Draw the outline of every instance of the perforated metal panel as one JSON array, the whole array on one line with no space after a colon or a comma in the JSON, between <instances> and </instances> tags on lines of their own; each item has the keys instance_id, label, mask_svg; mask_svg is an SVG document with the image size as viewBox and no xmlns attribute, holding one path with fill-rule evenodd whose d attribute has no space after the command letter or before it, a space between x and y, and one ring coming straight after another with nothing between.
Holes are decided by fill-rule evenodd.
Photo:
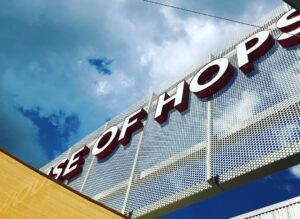
<instances>
[{"instance_id":1,"label":"perforated metal panel","mask_svg":"<svg viewBox=\"0 0 300 219\"><path fill-rule=\"evenodd\" d=\"M135 209L143 208L164 198L173 195L198 183L205 181L205 147L202 145L203 151L194 146L205 141L206 131L206 114L205 103L198 100L195 96L191 96L189 111L182 114L176 111L171 112L167 124L160 126L156 121L152 119L154 112L150 112L148 124L143 140L135 172L139 177L133 184L127 206L126 210L131 211ZM188 157L179 158L186 153L188 148L190 149Z\"/></svg>"},{"instance_id":2,"label":"perforated metal panel","mask_svg":"<svg viewBox=\"0 0 300 219\"><path fill-rule=\"evenodd\" d=\"M148 112L148 119L144 121L144 128L133 136L130 143L126 148L119 146L109 158L101 162L91 155L87 157L82 174L68 183L68 185L97 200L125 214L132 212L134 218L155 216L193 202L210 196L264 174L269 174L276 169L295 164L294 156L300 154L300 80L299 69L300 45L289 49L284 49L277 44L254 64L255 70L248 76L236 69L233 78L227 87L210 99L199 99L194 94L190 95L189 106L187 111L182 114L175 110L170 113L168 122L161 126L154 119L154 112L156 108L157 96L163 92L168 92L170 96L175 93L177 83L182 79L167 89L157 92L147 99L143 100L115 118L71 148L72 152L84 145L93 146L93 141L107 128L117 124L121 129L124 118L143 106ZM239 40L229 44L227 48L213 57L228 57L232 65L237 66L237 58L235 52L235 45L260 30L256 28L247 29ZM273 29L276 20L288 10L287 6L282 5L274 10L258 23L268 29ZM189 83L196 71L183 78ZM44 171L56 163L57 159L41 169ZM275 38L279 35L279 30L273 30L272 34ZM278 165L281 161L285 161L284 165ZM71 153L66 152L61 158Z\"/></svg>"},{"instance_id":3,"label":"perforated metal panel","mask_svg":"<svg viewBox=\"0 0 300 219\"><path fill-rule=\"evenodd\" d=\"M215 135L213 145L214 150L213 157L214 175L218 175L222 176L222 173L227 172L261 158L259 164L262 166L276 160L287 156L287 154L293 154L299 151L298 143L300 139L300 98L299 100L300 88L299 62L300 52L299 47L289 50L284 49L276 44L273 49L255 64L255 69L250 76L246 76L240 71L236 72L237 76L231 87L222 94L213 100L214 110L213 122ZM240 169L238 168L225 178L221 177L224 181L240 175ZM248 165L244 171L250 171L254 168L258 168L258 165ZM231 59L232 64L237 65L235 57ZM231 130L238 130L233 133L227 134Z\"/></svg>"}]
</instances>

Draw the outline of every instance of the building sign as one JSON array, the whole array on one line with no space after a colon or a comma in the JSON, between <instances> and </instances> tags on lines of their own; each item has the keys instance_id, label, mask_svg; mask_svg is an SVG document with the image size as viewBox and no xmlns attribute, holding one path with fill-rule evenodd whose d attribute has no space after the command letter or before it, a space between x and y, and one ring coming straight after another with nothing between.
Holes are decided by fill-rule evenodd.
<instances>
[{"instance_id":1,"label":"building sign","mask_svg":"<svg viewBox=\"0 0 300 219\"><path fill-rule=\"evenodd\" d=\"M237 67L233 66L228 59L224 57L213 60L198 71L193 77L190 83L186 81L178 82L175 94L171 96L166 93L161 94L158 98L154 118L148 118L148 113L145 109L141 108L127 117L124 121L121 129L116 125L109 128L97 139L92 149L92 155L97 157L98 160L103 160L113 153L116 147L120 144L126 147L131 140L133 134L143 128L143 121L147 119L153 119L161 125L165 124L168 120L169 115L174 109L181 113L188 110L190 95L195 95L200 99L205 99L214 95L228 85L232 78L236 68L239 68L246 76L255 69L254 62L268 52L274 46L277 41L283 48L289 48L300 44L300 13L294 9L292 9L281 17L277 23L277 28L283 33L275 40L268 30L263 30L253 35L236 46L236 54L238 65ZM58 164L49 171L49 175L60 181L69 180L82 172L82 167L85 161L85 157L90 153L90 149L86 145L72 154L70 158L61 160Z\"/></svg>"}]
</instances>

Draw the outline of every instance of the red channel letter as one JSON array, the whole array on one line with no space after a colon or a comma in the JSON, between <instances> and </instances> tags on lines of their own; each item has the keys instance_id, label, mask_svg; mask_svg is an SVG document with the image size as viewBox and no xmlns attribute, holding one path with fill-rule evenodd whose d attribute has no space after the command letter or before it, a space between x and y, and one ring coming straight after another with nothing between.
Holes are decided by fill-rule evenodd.
<instances>
[{"instance_id":1,"label":"red channel letter","mask_svg":"<svg viewBox=\"0 0 300 219\"><path fill-rule=\"evenodd\" d=\"M246 74L250 72L254 69L253 64L253 62L262 56L270 50L273 46L275 42L269 31L262 31L258 33L257 33L250 37L248 39L241 43L236 47L237 51L237 56L240 70Z\"/></svg>"},{"instance_id":2,"label":"red channel letter","mask_svg":"<svg viewBox=\"0 0 300 219\"><path fill-rule=\"evenodd\" d=\"M98 159L104 159L111 154L118 144L118 139L120 132L120 131L117 126L113 126L104 132L98 139L94 145L92 152L93 155L97 156Z\"/></svg>"},{"instance_id":3,"label":"red channel letter","mask_svg":"<svg viewBox=\"0 0 300 219\"><path fill-rule=\"evenodd\" d=\"M224 58L220 58L218 59L213 61L208 64L201 69L193 78L190 84L190 91L197 95L200 98L204 98L212 96L214 94L224 87L229 82L233 75L233 68L228 59Z\"/></svg>"},{"instance_id":4,"label":"red channel letter","mask_svg":"<svg viewBox=\"0 0 300 219\"><path fill-rule=\"evenodd\" d=\"M142 120L146 119L147 115L147 112L142 108L141 108L129 116L124 120L123 126L120 134L119 141L123 146L127 145L130 141L133 133L138 130L144 127L143 126Z\"/></svg>"},{"instance_id":5,"label":"red channel letter","mask_svg":"<svg viewBox=\"0 0 300 219\"><path fill-rule=\"evenodd\" d=\"M68 163L68 159L64 159L62 160L54 167L52 167L48 174L50 176L59 181L63 182L64 180L62 176L65 168L66 167Z\"/></svg>"},{"instance_id":6,"label":"red channel letter","mask_svg":"<svg viewBox=\"0 0 300 219\"><path fill-rule=\"evenodd\" d=\"M183 112L187 109L188 105L189 97L189 92L188 85L184 80L177 85L176 93L172 96L171 97L166 93L164 93L159 96L154 119L160 124L162 124L167 121L168 115L170 110L174 108L178 110L176 111Z\"/></svg>"},{"instance_id":7,"label":"red channel letter","mask_svg":"<svg viewBox=\"0 0 300 219\"><path fill-rule=\"evenodd\" d=\"M75 176L82 172L82 166L85 162L84 156L85 157L90 151L90 149L86 146L84 146L72 154L72 155L65 169L62 178L63 176L63 179L69 180Z\"/></svg>"},{"instance_id":8,"label":"red channel letter","mask_svg":"<svg viewBox=\"0 0 300 219\"><path fill-rule=\"evenodd\" d=\"M277 23L277 27L284 33L277 39L279 43L282 47L287 48L295 46L300 44L300 12L295 10L296 9L292 9L280 18Z\"/></svg>"}]
</instances>

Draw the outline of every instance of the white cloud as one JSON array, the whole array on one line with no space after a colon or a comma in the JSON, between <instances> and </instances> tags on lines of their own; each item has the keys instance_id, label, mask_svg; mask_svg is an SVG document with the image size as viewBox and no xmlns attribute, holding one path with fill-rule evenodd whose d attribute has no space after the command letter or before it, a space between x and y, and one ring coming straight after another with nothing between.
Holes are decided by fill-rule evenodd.
<instances>
[{"instance_id":1,"label":"white cloud","mask_svg":"<svg viewBox=\"0 0 300 219\"><path fill-rule=\"evenodd\" d=\"M232 35L232 34L237 27L231 24L215 22L209 20L196 18L198 17L181 18L177 16L174 10L162 8L161 10L168 27L170 35L175 36L164 40L158 44L154 42L148 43L144 49L144 52L141 56L141 61L142 65L148 64L150 77L151 81L150 86L155 89L176 79L176 77L185 75L191 72L204 63L208 62L208 58L213 49L225 43Z\"/></svg>"},{"instance_id":2,"label":"white cloud","mask_svg":"<svg viewBox=\"0 0 300 219\"><path fill-rule=\"evenodd\" d=\"M101 80L103 81L99 81L96 88L96 94L100 96L103 95L107 95L105 94L111 93L109 92L113 89L112 87L107 80Z\"/></svg>"},{"instance_id":3,"label":"white cloud","mask_svg":"<svg viewBox=\"0 0 300 219\"><path fill-rule=\"evenodd\" d=\"M300 165L297 165L289 169L290 172L294 177L299 178L300 178Z\"/></svg>"}]
</instances>

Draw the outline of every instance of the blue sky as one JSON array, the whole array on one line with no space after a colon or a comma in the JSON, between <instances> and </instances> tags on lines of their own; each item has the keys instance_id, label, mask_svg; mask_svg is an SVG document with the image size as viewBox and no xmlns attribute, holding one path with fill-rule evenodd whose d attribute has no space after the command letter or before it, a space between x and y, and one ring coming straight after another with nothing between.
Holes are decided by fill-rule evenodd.
<instances>
[{"instance_id":1,"label":"blue sky","mask_svg":"<svg viewBox=\"0 0 300 219\"><path fill-rule=\"evenodd\" d=\"M232 190L227 191L221 194L209 199L192 205L164 216L160 219L207 219L205 218L222 219L237 216L247 212L292 198L300 195L299 179L285 170L255 181Z\"/></svg>"},{"instance_id":2,"label":"blue sky","mask_svg":"<svg viewBox=\"0 0 300 219\"><path fill-rule=\"evenodd\" d=\"M168 84L179 76L190 72L195 69L200 60L207 59L210 53L225 46L238 33L246 28L239 25L160 7L137 0L119 0L107 1L99 0L73 1L12 0L1 2L0 15L0 106L0 143L1 147L33 166L38 168L51 160L87 134L99 127L105 122L148 94L152 91ZM274 202L297 195L299 191L296 186L300 173L300 167L295 167L244 187L190 207L164 218L182 218L184 212L194 219L193 212L198 212L201 218L226 218L229 213L219 217L201 215L200 211L205 212L213 206L213 202L224 203L224 212L239 212L228 208L230 202L234 204L240 193L250 197L240 209L260 207L269 202ZM159 1L253 23L266 12L280 4L280 0L256 0L250 1L224 0L175 0ZM258 188L257 194L265 194L264 203L252 192ZM269 182L272 186L267 188Z\"/></svg>"}]
</instances>

